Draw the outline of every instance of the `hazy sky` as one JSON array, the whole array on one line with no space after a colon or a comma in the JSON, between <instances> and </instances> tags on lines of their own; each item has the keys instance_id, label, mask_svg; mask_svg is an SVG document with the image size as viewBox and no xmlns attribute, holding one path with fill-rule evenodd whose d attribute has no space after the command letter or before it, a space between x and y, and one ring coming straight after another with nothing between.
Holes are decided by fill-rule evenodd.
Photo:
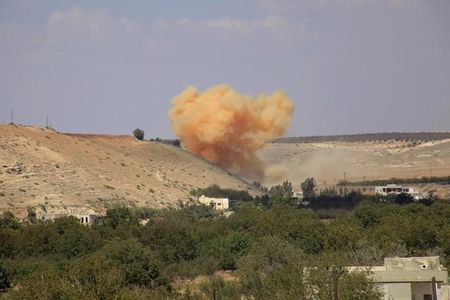
<instances>
[{"instance_id":1,"label":"hazy sky","mask_svg":"<svg viewBox=\"0 0 450 300\"><path fill-rule=\"evenodd\" d=\"M43 125L47 114L56 130L75 132L129 133L136 127L144 128L147 137L174 137L167 115L171 99L189 84L202 89L218 83L228 83L243 93L256 94L283 88L295 102L296 108L287 136L395 131L450 131L450 0L230 0L100 1L0 0L0 122L9 122L10 110L14 109L16 122Z\"/></svg>"}]
</instances>

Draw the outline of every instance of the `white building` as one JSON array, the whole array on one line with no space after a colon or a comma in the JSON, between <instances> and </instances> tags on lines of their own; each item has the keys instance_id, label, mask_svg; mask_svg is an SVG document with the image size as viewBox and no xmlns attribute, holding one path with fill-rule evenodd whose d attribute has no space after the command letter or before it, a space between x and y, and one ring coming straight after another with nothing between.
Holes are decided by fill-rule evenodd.
<instances>
[{"instance_id":1,"label":"white building","mask_svg":"<svg viewBox=\"0 0 450 300\"><path fill-rule=\"evenodd\" d=\"M302 191L300 190L294 190L292 193L292 198L294 199L298 199L300 201L302 200L304 196Z\"/></svg>"},{"instance_id":2,"label":"white building","mask_svg":"<svg viewBox=\"0 0 450 300\"><path fill-rule=\"evenodd\" d=\"M348 267L349 271L369 271L375 282L379 283L383 295L381 299L386 300L446 300L450 299L448 281L448 275L447 270L440 265L439 257L417 257L397 258L384 258L384 266L364 267Z\"/></svg>"},{"instance_id":3,"label":"white building","mask_svg":"<svg viewBox=\"0 0 450 300\"><path fill-rule=\"evenodd\" d=\"M85 214L83 215L78 215L74 217L77 217L79 219L81 224L90 226L94 224L98 218L98 215L96 214Z\"/></svg>"},{"instance_id":4,"label":"white building","mask_svg":"<svg viewBox=\"0 0 450 300\"><path fill-rule=\"evenodd\" d=\"M44 221L53 221L58 218L72 216L78 219L81 224L89 226L94 224L100 215L94 211L90 209L68 208L63 210L57 210L52 212L44 213L42 214L41 219Z\"/></svg>"},{"instance_id":5,"label":"white building","mask_svg":"<svg viewBox=\"0 0 450 300\"><path fill-rule=\"evenodd\" d=\"M403 193L411 195L415 200L419 200L425 198L426 198L430 195L426 192L422 193L418 192L415 188L411 187L406 187L394 184L389 184L385 186L376 186L375 189L375 193L379 195L385 196L392 195L397 195Z\"/></svg>"},{"instance_id":6,"label":"white building","mask_svg":"<svg viewBox=\"0 0 450 300\"><path fill-rule=\"evenodd\" d=\"M203 195L199 197L198 201L201 203L211 207L218 210L228 210L229 208L229 199L227 198L219 198L207 197Z\"/></svg>"},{"instance_id":7,"label":"white building","mask_svg":"<svg viewBox=\"0 0 450 300\"><path fill-rule=\"evenodd\" d=\"M310 202L305 200L304 201L304 196L302 191L300 190L294 190L292 193L292 197L291 197L293 201L294 201L296 205L303 207L305 207L309 206Z\"/></svg>"}]
</instances>

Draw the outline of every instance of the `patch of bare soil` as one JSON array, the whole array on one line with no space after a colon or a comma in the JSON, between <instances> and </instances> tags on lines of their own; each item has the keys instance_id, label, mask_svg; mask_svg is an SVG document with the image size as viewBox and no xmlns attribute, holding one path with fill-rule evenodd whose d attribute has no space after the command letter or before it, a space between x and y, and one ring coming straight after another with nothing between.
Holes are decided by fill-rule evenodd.
<instances>
[{"instance_id":1,"label":"patch of bare soil","mask_svg":"<svg viewBox=\"0 0 450 300\"><path fill-rule=\"evenodd\" d=\"M194 188L217 184L225 188L229 188L253 191L247 183L203 159L180 148L155 142L139 141L129 135L66 134L43 128L24 126L0 125L0 211L8 210L20 215L26 214L26 207L43 207L50 210L68 207L89 208L102 212L108 207L115 205L144 206L155 208L177 206L179 200L186 201L190 199L189 192Z\"/></svg>"}]
</instances>

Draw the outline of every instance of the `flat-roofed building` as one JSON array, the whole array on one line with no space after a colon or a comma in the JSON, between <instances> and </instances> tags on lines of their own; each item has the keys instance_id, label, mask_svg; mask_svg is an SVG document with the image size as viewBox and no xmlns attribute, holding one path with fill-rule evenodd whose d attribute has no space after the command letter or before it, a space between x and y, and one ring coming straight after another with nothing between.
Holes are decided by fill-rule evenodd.
<instances>
[{"instance_id":1,"label":"flat-roofed building","mask_svg":"<svg viewBox=\"0 0 450 300\"><path fill-rule=\"evenodd\" d=\"M211 207L218 210L228 210L229 208L229 199L227 198L221 198L207 197L203 195L199 197L198 201L201 203Z\"/></svg>"},{"instance_id":2,"label":"flat-roofed building","mask_svg":"<svg viewBox=\"0 0 450 300\"><path fill-rule=\"evenodd\" d=\"M393 258L384 258L384 266L362 267L349 267L348 271L369 271L375 282L379 283L383 296L381 299L388 300L449 300L449 296L448 275L447 270L440 265L439 257L414 257L400 258L397 257Z\"/></svg>"},{"instance_id":3,"label":"flat-roofed building","mask_svg":"<svg viewBox=\"0 0 450 300\"><path fill-rule=\"evenodd\" d=\"M94 211L90 209L70 208L62 209L44 213L41 217L42 221L46 222L49 221L53 221L58 218L70 216L77 218L81 224L90 226L94 224L98 219L100 215Z\"/></svg>"},{"instance_id":4,"label":"flat-roofed building","mask_svg":"<svg viewBox=\"0 0 450 300\"><path fill-rule=\"evenodd\" d=\"M402 193L411 195L415 200L418 200L429 197L429 194L425 192L422 193L416 190L415 188L411 187L407 187L394 184L388 184L384 186L376 186L375 189L375 193L379 195L385 196L392 195L397 195Z\"/></svg>"}]
</instances>

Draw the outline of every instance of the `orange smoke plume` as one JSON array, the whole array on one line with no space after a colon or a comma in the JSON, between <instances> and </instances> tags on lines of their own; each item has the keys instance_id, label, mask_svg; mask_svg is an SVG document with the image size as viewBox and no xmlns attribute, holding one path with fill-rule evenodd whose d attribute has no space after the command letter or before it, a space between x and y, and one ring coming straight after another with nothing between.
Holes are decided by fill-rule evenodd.
<instances>
[{"instance_id":1,"label":"orange smoke plume","mask_svg":"<svg viewBox=\"0 0 450 300\"><path fill-rule=\"evenodd\" d=\"M183 142L186 148L199 155L234 173L254 178L262 176L264 169L256 153L265 143L283 135L289 125L294 106L294 104L284 91L278 90L269 95L264 94L257 97L241 94L228 85L222 84L210 88L204 91L198 91L195 87L189 86L172 100L173 106L169 114L174 131Z\"/></svg>"}]
</instances>

